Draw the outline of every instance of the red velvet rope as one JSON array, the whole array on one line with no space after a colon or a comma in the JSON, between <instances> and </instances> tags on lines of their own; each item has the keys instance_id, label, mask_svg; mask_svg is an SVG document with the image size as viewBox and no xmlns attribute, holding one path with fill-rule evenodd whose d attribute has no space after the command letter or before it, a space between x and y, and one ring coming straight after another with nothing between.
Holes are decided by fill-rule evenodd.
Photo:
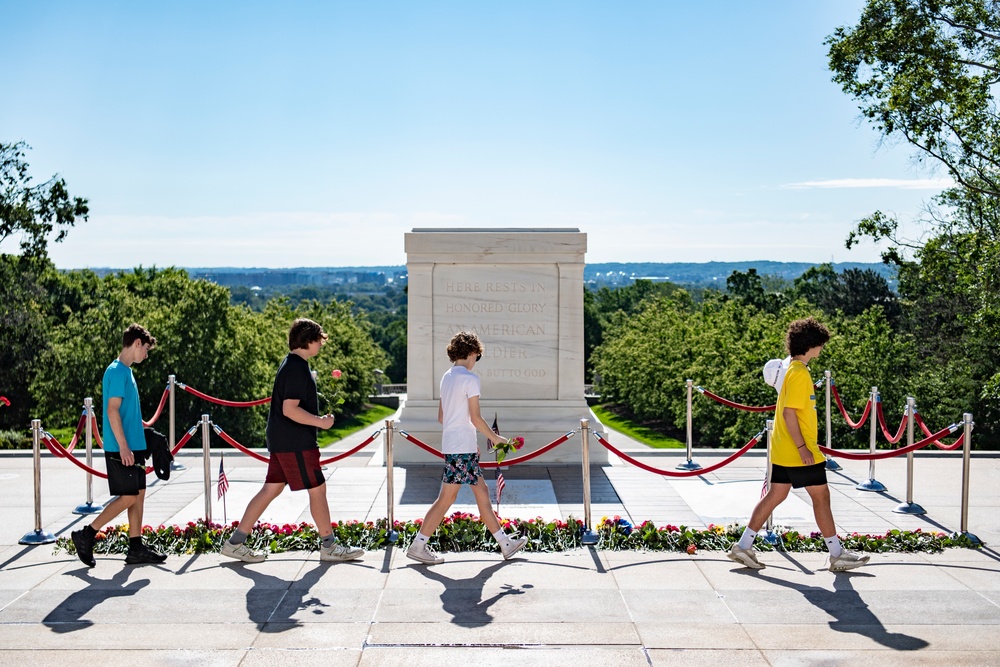
<instances>
[{"instance_id":1,"label":"red velvet rope","mask_svg":"<svg viewBox=\"0 0 1000 667\"><path fill-rule=\"evenodd\" d=\"M50 433L45 433L41 440L48 450L55 456L67 459L86 472L101 478L107 479L108 475L104 472L91 467L73 457ZM194 426L182 438L171 452L175 454L189 441L198 426ZM149 474L153 472L153 467L149 466L145 468L145 474Z\"/></svg>"},{"instance_id":2,"label":"red velvet rope","mask_svg":"<svg viewBox=\"0 0 1000 667\"><path fill-rule=\"evenodd\" d=\"M826 454L834 454L839 457L854 460L874 460L885 459L906 454L934 443L958 429L959 425L955 424L940 431L924 439L909 446L894 450L885 451L873 454L871 453L854 453L847 450L832 450L824 446L819 446L820 451Z\"/></svg>"},{"instance_id":3,"label":"red velvet rope","mask_svg":"<svg viewBox=\"0 0 1000 667\"><path fill-rule=\"evenodd\" d=\"M964 432L953 444L949 445L938 442L933 443L939 450L952 451L958 449L964 444ZM931 436L933 434L926 425L917 411L914 415L915 422L927 436Z\"/></svg>"},{"instance_id":4,"label":"red velvet rope","mask_svg":"<svg viewBox=\"0 0 1000 667\"><path fill-rule=\"evenodd\" d=\"M95 443L97 444L99 448L103 449L103 441L100 434L100 428L97 420L96 415L92 415L92 431Z\"/></svg>"},{"instance_id":5,"label":"red velvet rope","mask_svg":"<svg viewBox=\"0 0 1000 667\"><path fill-rule=\"evenodd\" d=\"M235 448L251 457L263 462L269 462L270 458L257 453L247 448L238 442L218 426L213 424L215 432L226 442ZM319 460L320 465L326 465L340 460L352 455L365 447L377 438L382 429L378 429L370 437L358 445L346 451L326 459Z\"/></svg>"},{"instance_id":6,"label":"red velvet rope","mask_svg":"<svg viewBox=\"0 0 1000 667\"><path fill-rule=\"evenodd\" d=\"M613 446L597 432L593 431L599 442L607 449L627 462L649 472L670 477L692 477L707 474L727 465L744 454L756 445L764 432L759 433L740 449L732 455L721 461L708 467L697 470L685 471L666 470L647 465L627 455Z\"/></svg>"},{"instance_id":7,"label":"red velvet rope","mask_svg":"<svg viewBox=\"0 0 1000 667\"><path fill-rule=\"evenodd\" d=\"M480 462L480 467L490 469L500 467L506 467L520 464L535 458L545 453L566 441L576 433L576 431L571 431L552 442L528 454L505 460L499 464L495 462ZM444 454L423 442L406 432L401 430L399 432L403 437L423 450L440 458L444 459Z\"/></svg>"},{"instance_id":8,"label":"red velvet rope","mask_svg":"<svg viewBox=\"0 0 1000 667\"><path fill-rule=\"evenodd\" d=\"M150 427L158 420L167 402L169 394L169 388L164 390L164 391L159 404L153 416L147 421L143 421L144 427Z\"/></svg>"},{"instance_id":9,"label":"red velvet rope","mask_svg":"<svg viewBox=\"0 0 1000 667\"><path fill-rule=\"evenodd\" d=\"M908 416L904 413L902 420L894 437L890 435L886 424L881 400L876 405L876 411L879 424L883 434L887 441L891 444L895 444L901 440L908 421Z\"/></svg>"},{"instance_id":10,"label":"red velvet rope","mask_svg":"<svg viewBox=\"0 0 1000 667\"><path fill-rule=\"evenodd\" d=\"M723 398L701 387L695 387L698 391L707 397L725 406L751 412L769 412L775 410L776 405L764 406L750 406L734 402Z\"/></svg>"},{"instance_id":11,"label":"red velvet rope","mask_svg":"<svg viewBox=\"0 0 1000 667\"><path fill-rule=\"evenodd\" d=\"M174 383L184 390L204 400L217 404L230 407L251 407L265 404L271 401L271 397L249 401L231 401L216 398L194 389L182 383Z\"/></svg>"},{"instance_id":12,"label":"red velvet rope","mask_svg":"<svg viewBox=\"0 0 1000 667\"><path fill-rule=\"evenodd\" d=\"M831 388L833 395L842 415L850 428L857 430L864 424L870 414L871 406L871 400L869 400L865 407L864 411L860 418L857 422L852 421L845 408L843 405L840 395L835 385L831 383Z\"/></svg>"}]
</instances>

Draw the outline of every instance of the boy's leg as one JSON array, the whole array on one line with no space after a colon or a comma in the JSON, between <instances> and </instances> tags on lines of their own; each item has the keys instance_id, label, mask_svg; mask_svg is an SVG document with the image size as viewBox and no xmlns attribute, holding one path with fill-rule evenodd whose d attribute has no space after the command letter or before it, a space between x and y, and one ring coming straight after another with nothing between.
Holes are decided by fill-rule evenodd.
<instances>
[{"instance_id":1,"label":"boy's leg","mask_svg":"<svg viewBox=\"0 0 1000 667\"><path fill-rule=\"evenodd\" d=\"M142 521L144 510L144 505L145 489L141 489L137 496L130 497L135 501L128 507L127 513L129 524L129 529L128 533L130 538L140 537L142 530Z\"/></svg>"},{"instance_id":2,"label":"boy's leg","mask_svg":"<svg viewBox=\"0 0 1000 667\"><path fill-rule=\"evenodd\" d=\"M324 561L340 562L354 560L363 556L365 552L362 548L338 544L332 530L329 506L326 493L327 489L325 481L323 484L307 489L309 496L311 513L321 540L320 553L320 559Z\"/></svg>"},{"instance_id":3,"label":"boy's leg","mask_svg":"<svg viewBox=\"0 0 1000 667\"><path fill-rule=\"evenodd\" d=\"M274 499L278 497L286 485L283 483L271 483L265 482L261 489L250 501L238 526L238 530L245 534L249 534L260 517Z\"/></svg>"},{"instance_id":4,"label":"boy's leg","mask_svg":"<svg viewBox=\"0 0 1000 667\"><path fill-rule=\"evenodd\" d=\"M500 545L504 558L508 559L523 548L527 542L527 537L512 539L504 533L494 513L485 480L481 475L472 487L482 521Z\"/></svg>"},{"instance_id":5,"label":"boy's leg","mask_svg":"<svg viewBox=\"0 0 1000 667\"><path fill-rule=\"evenodd\" d=\"M832 514L830 492L827 484L820 484L805 487L812 501L815 519L829 551L829 571L844 571L859 567L868 562L869 556L860 554L843 549L842 545L837 535L834 519Z\"/></svg>"},{"instance_id":6,"label":"boy's leg","mask_svg":"<svg viewBox=\"0 0 1000 667\"><path fill-rule=\"evenodd\" d=\"M123 512L127 510L135 503L137 496L119 496L107 504L98 516L90 525L96 532L106 526L116 517Z\"/></svg>"},{"instance_id":7,"label":"boy's leg","mask_svg":"<svg viewBox=\"0 0 1000 667\"><path fill-rule=\"evenodd\" d=\"M426 514L418 534L428 538L432 535L457 497L462 484L442 483L439 495Z\"/></svg>"},{"instance_id":8,"label":"boy's leg","mask_svg":"<svg viewBox=\"0 0 1000 667\"><path fill-rule=\"evenodd\" d=\"M768 518L773 512L786 498L791 489L791 484L772 484L767 493L757 504L754 509L748 522L747 527L756 532L760 530L766 522Z\"/></svg>"}]
</instances>

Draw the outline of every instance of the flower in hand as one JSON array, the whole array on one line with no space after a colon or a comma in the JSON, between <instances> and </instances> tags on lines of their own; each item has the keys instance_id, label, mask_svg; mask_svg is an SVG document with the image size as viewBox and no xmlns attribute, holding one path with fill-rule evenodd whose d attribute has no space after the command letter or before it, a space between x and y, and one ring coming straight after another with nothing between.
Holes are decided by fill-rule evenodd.
<instances>
[{"instance_id":1,"label":"flower in hand","mask_svg":"<svg viewBox=\"0 0 1000 667\"><path fill-rule=\"evenodd\" d=\"M345 399L341 396L339 396L339 391L335 391L332 396L332 401L334 405L338 406L344 403ZM331 374L332 378L336 381L342 377L342 371L338 369L332 369Z\"/></svg>"},{"instance_id":2,"label":"flower in hand","mask_svg":"<svg viewBox=\"0 0 1000 667\"><path fill-rule=\"evenodd\" d=\"M513 436L495 445L491 448L496 452L497 463L501 463L508 454L520 450L524 445L524 438L519 436Z\"/></svg>"}]
</instances>

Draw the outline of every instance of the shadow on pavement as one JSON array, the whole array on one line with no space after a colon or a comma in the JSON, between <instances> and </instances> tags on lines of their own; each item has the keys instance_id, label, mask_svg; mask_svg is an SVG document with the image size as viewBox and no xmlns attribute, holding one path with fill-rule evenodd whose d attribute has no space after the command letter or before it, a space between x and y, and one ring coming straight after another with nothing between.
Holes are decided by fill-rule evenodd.
<instances>
[{"instance_id":1,"label":"shadow on pavement","mask_svg":"<svg viewBox=\"0 0 1000 667\"><path fill-rule=\"evenodd\" d=\"M442 584L444 588L440 596L443 610L452 615L452 623L464 628L475 628L489 625L494 618L487 611L495 603L506 596L525 594L526 590L534 587L529 583L518 586L503 584L499 593L485 600L482 599L485 584L497 571L504 567L505 562L500 562L486 568L472 577L465 579L448 577L432 567L417 565L410 566L424 576Z\"/></svg>"},{"instance_id":2,"label":"shadow on pavement","mask_svg":"<svg viewBox=\"0 0 1000 667\"><path fill-rule=\"evenodd\" d=\"M140 579L126 584L130 574L136 570L129 568L122 569L109 580L99 579L90 576L89 567L66 573L88 583L87 587L73 593L64 600L43 619L42 624L57 633L73 632L93 625L93 621L82 618L99 604L111 598L126 597L134 595L150 583L150 579Z\"/></svg>"}]
</instances>

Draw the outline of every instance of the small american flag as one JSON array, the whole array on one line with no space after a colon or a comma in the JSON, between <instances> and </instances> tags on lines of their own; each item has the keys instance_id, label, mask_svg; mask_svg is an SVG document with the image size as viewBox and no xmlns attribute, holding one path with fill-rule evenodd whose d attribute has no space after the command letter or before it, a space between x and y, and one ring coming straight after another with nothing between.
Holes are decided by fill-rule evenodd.
<instances>
[{"instance_id":1,"label":"small american flag","mask_svg":"<svg viewBox=\"0 0 1000 667\"><path fill-rule=\"evenodd\" d=\"M229 483L228 478L224 470L224 462L223 458L220 458L220 466L217 487L217 498L221 499L226 493L229 487Z\"/></svg>"},{"instance_id":2,"label":"small american flag","mask_svg":"<svg viewBox=\"0 0 1000 667\"><path fill-rule=\"evenodd\" d=\"M505 485L504 476L498 467L496 470L496 494L497 512L499 513L501 498ZM499 435L499 433L497 413L495 413L494 421L491 428L495 434Z\"/></svg>"}]
</instances>

